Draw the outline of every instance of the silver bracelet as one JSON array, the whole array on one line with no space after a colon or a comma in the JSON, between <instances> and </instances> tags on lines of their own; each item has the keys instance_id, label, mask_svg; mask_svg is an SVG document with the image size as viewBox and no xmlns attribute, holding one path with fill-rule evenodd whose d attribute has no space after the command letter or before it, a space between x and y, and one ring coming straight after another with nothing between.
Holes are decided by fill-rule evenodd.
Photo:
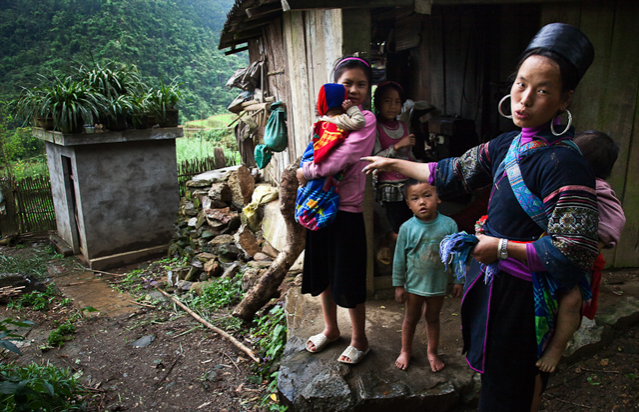
<instances>
[{"instance_id":1,"label":"silver bracelet","mask_svg":"<svg viewBox=\"0 0 639 412\"><path fill-rule=\"evenodd\" d=\"M508 244L508 240L506 239L500 239L499 244L499 258L503 260L508 258L508 248L507 250Z\"/></svg>"}]
</instances>

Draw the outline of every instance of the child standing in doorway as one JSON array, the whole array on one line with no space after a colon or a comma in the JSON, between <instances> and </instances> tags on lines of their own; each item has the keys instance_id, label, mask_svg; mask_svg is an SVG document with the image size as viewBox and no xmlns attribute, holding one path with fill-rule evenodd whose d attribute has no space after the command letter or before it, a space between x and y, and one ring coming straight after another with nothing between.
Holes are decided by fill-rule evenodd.
<instances>
[{"instance_id":1,"label":"child standing in doorway","mask_svg":"<svg viewBox=\"0 0 639 412\"><path fill-rule=\"evenodd\" d=\"M408 368L412 352L412 345L417 324L422 317L422 307L426 304L423 311L426 321L427 349L428 361L433 372L440 372L445 366L437 354L440 329L439 315L444 301L449 278L449 273L444 267L439 255L439 245L444 237L457 232L457 225L452 219L439 213L436 206L440 203L435 187L410 178L403 187L407 205L414 215L400 227L395 251L392 277L396 300L400 303L405 303L405 316L402 327L402 348L399 356L395 362L396 367L404 371ZM453 297L461 296L463 285L458 280L454 279Z\"/></svg>"},{"instance_id":2,"label":"child standing in doorway","mask_svg":"<svg viewBox=\"0 0 639 412\"><path fill-rule=\"evenodd\" d=\"M607 134L594 130L577 133L573 139L590 165L595 175L597 200L599 215L599 225L598 229L599 243L599 250L614 248L618 242L626 220L621 204L611 186L606 182L618 157L619 147ZM568 342L579 327L582 315L593 319L596 312L601 275L605 261L600 253L594 265L591 281L592 300L582 309L582 296L578 285L560 297L555 330L553 335L536 365L542 372L554 372L562 356Z\"/></svg>"},{"instance_id":3,"label":"child standing in doorway","mask_svg":"<svg viewBox=\"0 0 639 412\"><path fill-rule=\"evenodd\" d=\"M389 81L379 84L374 94L374 103L377 119L377 135L373 155L415 161L417 161L411 149L415 144L415 136L409 133L408 124L397 119L405 99L403 88L396 82ZM391 264L392 247L396 241L400 226L413 216L406 204L403 189L404 185L408 178L400 173L382 171L377 174L376 195L376 201L382 202L392 230L386 234L383 244L378 253L378 260L384 264Z\"/></svg>"}]
</instances>

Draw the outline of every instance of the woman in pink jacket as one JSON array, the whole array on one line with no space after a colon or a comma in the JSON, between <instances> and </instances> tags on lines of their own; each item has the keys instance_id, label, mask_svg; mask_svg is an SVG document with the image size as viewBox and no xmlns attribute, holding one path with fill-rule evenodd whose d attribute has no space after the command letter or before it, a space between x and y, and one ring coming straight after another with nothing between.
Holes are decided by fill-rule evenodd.
<instances>
[{"instance_id":1,"label":"woman in pink jacket","mask_svg":"<svg viewBox=\"0 0 639 412\"><path fill-rule=\"evenodd\" d=\"M340 201L337 216L332 224L317 231L307 230L302 288L302 292L321 296L324 322L324 331L307 339L306 349L313 353L323 350L327 344L339 338L340 332L337 322L337 306L348 308L352 326L352 335L349 345L337 360L349 364L358 363L370 350L365 330L366 270L366 238L363 214L363 199L366 177L361 171L365 164L360 158L371 154L375 143L375 117L369 110L362 110L366 123L362 129L351 132L346 140L331 152L327 159L318 164L308 162L296 172L301 185L305 185L308 180L330 176L343 170L344 176L338 187ZM346 57L339 60L334 68L334 82L344 85L350 101L360 108L368 96L371 88L372 71L368 62L358 57Z\"/></svg>"}]
</instances>

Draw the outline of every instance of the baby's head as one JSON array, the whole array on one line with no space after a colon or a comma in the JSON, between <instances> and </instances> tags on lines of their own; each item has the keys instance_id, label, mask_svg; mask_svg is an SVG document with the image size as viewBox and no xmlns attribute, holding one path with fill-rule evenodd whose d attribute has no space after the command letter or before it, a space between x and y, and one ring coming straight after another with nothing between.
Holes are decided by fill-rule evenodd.
<instances>
[{"instance_id":1,"label":"baby's head","mask_svg":"<svg viewBox=\"0 0 639 412\"><path fill-rule=\"evenodd\" d=\"M423 182L410 178L405 184L403 190L407 205L417 218L423 221L433 221L437 216L437 205L442 202L438 197L435 187Z\"/></svg>"},{"instance_id":2,"label":"baby's head","mask_svg":"<svg viewBox=\"0 0 639 412\"><path fill-rule=\"evenodd\" d=\"M406 99L403 89L398 83L389 81L378 84L374 94L374 100L375 112L379 119L388 121L395 120L397 116L401 113L401 108Z\"/></svg>"},{"instance_id":3,"label":"baby's head","mask_svg":"<svg viewBox=\"0 0 639 412\"><path fill-rule=\"evenodd\" d=\"M605 180L610 176L613 167L618 157L620 148L618 144L613 141L611 137L601 131L593 130L576 133L574 140L591 167L596 177Z\"/></svg>"},{"instance_id":4,"label":"baby's head","mask_svg":"<svg viewBox=\"0 0 639 412\"><path fill-rule=\"evenodd\" d=\"M317 101L317 113L319 116L330 115L334 115L343 113L342 103L349 98L348 97L344 84L328 83L323 85L320 89Z\"/></svg>"}]
</instances>

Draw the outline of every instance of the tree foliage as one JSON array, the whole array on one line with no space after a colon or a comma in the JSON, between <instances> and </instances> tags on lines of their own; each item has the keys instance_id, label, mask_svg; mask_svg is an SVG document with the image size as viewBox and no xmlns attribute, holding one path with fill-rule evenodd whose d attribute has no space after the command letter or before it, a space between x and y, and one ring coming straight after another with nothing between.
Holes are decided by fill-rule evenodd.
<instances>
[{"instance_id":1,"label":"tree foliage","mask_svg":"<svg viewBox=\"0 0 639 412\"><path fill-rule=\"evenodd\" d=\"M168 82L176 78L182 84L183 100L180 104L182 121L205 118L213 114L223 113L235 94L226 90L224 85L235 70L248 64L247 54L225 56L217 47L221 30L233 0L1 0L0 5L0 88L0 100L14 100L22 88L35 85L37 72L48 75L60 72L69 72L70 67L89 61L103 62L115 61L127 64L135 64L150 85L158 86L161 78Z\"/></svg>"}]
</instances>

